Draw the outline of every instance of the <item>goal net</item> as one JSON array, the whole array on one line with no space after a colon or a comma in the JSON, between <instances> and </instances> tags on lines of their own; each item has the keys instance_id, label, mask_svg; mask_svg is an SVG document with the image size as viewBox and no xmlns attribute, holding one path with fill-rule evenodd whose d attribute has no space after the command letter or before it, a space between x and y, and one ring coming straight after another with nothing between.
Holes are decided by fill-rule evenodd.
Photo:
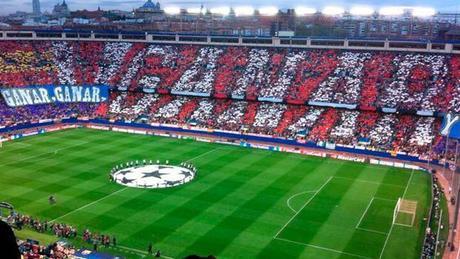
<instances>
[{"instance_id":1,"label":"goal net","mask_svg":"<svg viewBox=\"0 0 460 259\"><path fill-rule=\"evenodd\" d=\"M399 198L394 210L393 220L393 224L398 225L410 227L412 227L414 224L415 219L416 215L417 205L417 201L403 199Z\"/></svg>"}]
</instances>

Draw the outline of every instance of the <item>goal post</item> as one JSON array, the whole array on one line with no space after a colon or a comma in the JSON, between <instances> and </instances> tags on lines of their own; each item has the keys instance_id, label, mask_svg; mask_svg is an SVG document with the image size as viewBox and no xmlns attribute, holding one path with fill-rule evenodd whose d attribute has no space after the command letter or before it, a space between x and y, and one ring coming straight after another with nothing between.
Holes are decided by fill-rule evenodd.
<instances>
[{"instance_id":1,"label":"goal post","mask_svg":"<svg viewBox=\"0 0 460 259\"><path fill-rule=\"evenodd\" d=\"M413 226L415 221L417 208L417 201L410 200L399 198L395 207L393 215L393 224L402 226L411 227Z\"/></svg>"}]
</instances>

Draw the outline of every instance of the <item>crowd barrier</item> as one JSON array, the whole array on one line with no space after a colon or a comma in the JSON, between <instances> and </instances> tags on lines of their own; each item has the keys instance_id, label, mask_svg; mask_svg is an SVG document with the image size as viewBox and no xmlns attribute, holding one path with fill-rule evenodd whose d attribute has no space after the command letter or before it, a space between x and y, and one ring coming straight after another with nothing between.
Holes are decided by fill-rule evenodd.
<instances>
[{"instance_id":1,"label":"crowd barrier","mask_svg":"<svg viewBox=\"0 0 460 259\"><path fill-rule=\"evenodd\" d=\"M314 101L311 101L307 102L307 104L312 106L329 107L347 109L354 110L357 108L357 104L346 104L327 102Z\"/></svg>"}]
</instances>

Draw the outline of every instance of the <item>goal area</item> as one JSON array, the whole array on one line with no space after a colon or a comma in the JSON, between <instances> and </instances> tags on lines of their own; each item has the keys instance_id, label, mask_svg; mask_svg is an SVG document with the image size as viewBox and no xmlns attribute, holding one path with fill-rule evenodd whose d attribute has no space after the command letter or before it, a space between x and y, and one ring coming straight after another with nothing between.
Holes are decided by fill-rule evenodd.
<instances>
[{"instance_id":1,"label":"goal area","mask_svg":"<svg viewBox=\"0 0 460 259\"><path fill-rule=\"evenodd\" d=\"M411 227L414 225L416 215L417 205L417 201L399 198L394 210L393 220L393 224L402 226Z\"/></svg>"}]
</instances>

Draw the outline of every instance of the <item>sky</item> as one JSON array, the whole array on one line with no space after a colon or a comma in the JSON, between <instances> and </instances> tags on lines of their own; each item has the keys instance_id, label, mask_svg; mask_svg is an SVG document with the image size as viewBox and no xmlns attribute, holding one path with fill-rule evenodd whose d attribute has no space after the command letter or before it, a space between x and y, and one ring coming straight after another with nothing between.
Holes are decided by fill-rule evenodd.
<instances>
[{"instance_id":1,"label":"sky","mask_svg":"<svg viewBox=\"0 0 460 259\"><path fill-rule=\"evenodd\" d=\"M324 4L341 6L345 8L349 8L356 5L366 5L377 9L383 6L422 6L431 7L443 12L460 12L460 0L368 0L330 0L326 2L318 0L241 0L231 0L227 1L217 0L160 0L162 7L172 5L182 7L198 7L202 4L209 7L221 6L223 1L227 5L233 6L250 5L256 8L264 6L275 6L281 8L293 8L300 5L321 9L326 5ZM85 9L94 10L99 6L103 9L116 9L129 11L142 5L146 1L142 0L66 0L71 10ZM32 0L0 0L0 14L3 15L18 11L24 11L31 12L32 6ZM40 0L43 12L46 10L51 11L54 5L63 0Z\"/></svg>"}]
</instances>

